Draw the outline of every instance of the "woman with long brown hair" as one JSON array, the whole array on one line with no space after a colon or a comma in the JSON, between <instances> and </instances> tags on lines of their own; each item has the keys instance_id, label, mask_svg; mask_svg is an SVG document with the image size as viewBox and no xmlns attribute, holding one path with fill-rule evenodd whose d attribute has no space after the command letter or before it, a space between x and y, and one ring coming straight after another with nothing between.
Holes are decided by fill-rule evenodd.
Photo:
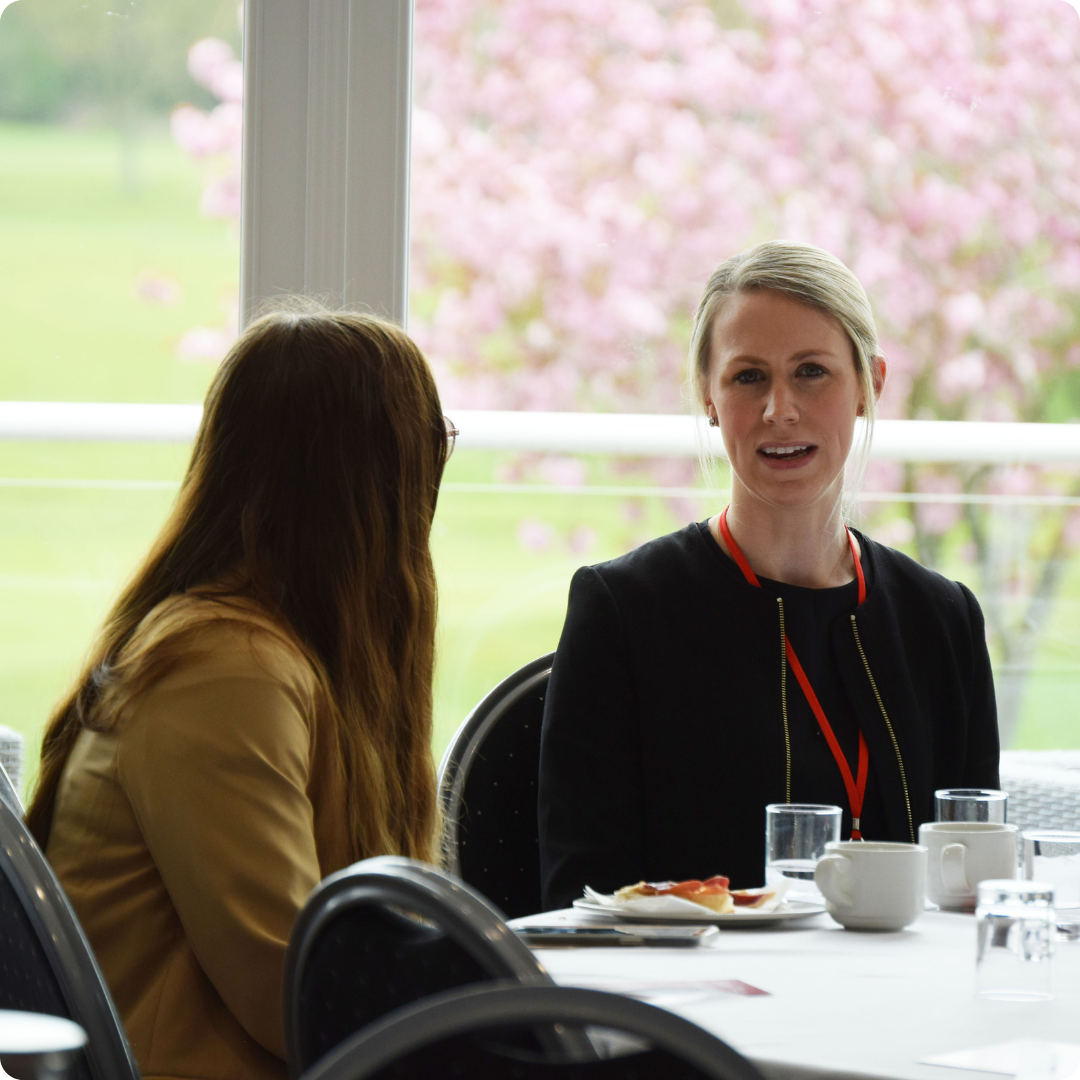
<instances>
[{"instance_id":1,"label":"woman with long brown hair","mask_svg":"<svg viewBox=\"0 0 1080 1080\"><path fill-rule=\"evenodd\" d=\"M47 727L29 825L53 864L95 949L145 1076L229 1080L285 1077L280 988L284 953L294 917L320 878L360 858L391 852L429 860L434 856L437 814L430 737L436 593L428 540L450 441L434 382L423 356L404 332L373 316L303 311L266 315L241 335L214 381L178 502L147 558L106 619L85 668Z\"/></svg>"}]
</instances>

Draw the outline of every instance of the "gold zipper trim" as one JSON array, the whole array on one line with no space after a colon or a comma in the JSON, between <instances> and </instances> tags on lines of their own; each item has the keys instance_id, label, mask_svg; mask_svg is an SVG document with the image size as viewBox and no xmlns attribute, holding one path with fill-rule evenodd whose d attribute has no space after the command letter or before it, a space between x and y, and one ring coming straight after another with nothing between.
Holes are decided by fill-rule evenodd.
<instances>
[{"instance_id":1,"label":"gold zipper trim","mask_svg":"<svg viewBox=\"0 0 1080 1080\"><path fill-rule=\"evenodd\" d=\"M851 614L850 618L856 645L878 705L884 719L894 750L897 759L906 807L911 843L916 842L910 798L905 769L897 739L892 725L887 713L863 648L857 626L855 615Z\"/></svg>"},{"instance_id":2,"label":"gold zipper trim","mask_svg":"<svg viewBox=\"0 0 1080 1080\"><path fill-rule=\"evenodd\" d=\"M777 602L779 607L780 629L781 675L781 692L782 714L785 749L785 803L792 803L791 791L792 775L792 762L790 736L786 696L786 678L787 674L785 618L782 598L778 597Z\"/></svg>"}]
</instances>

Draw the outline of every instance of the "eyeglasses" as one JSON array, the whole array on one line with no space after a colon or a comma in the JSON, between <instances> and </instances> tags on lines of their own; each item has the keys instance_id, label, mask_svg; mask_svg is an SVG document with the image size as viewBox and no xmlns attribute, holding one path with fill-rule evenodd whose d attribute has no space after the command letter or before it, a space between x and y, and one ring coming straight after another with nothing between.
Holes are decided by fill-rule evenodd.
<instances>
[{"instance_id":1,"label":"eyeglasses","mask_svg":"<svg viewBox=\"0 0 1080 1080\"><path fill-rule=\"evenodd\" d=\"M445 426L445 435L447 443L446 456L446 460L449 460L453 452L456 442L456 438L460 433L452 420L444 415L443 418Z\"/></svg>"}]
</instances>

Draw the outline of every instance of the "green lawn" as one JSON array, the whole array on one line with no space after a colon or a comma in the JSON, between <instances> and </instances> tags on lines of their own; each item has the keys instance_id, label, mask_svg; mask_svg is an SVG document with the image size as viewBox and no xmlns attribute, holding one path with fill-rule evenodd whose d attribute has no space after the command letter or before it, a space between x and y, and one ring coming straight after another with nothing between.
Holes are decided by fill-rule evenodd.
<instances>
[{"instance_id":1,"label":"green lawn","mask_svg":"<svg viewBox=\"0 0 1080 1080\"><path fill-rule=\"evenodd\" d=\"M0 311L4 332L0 347L0 399L181 402L201 400L213 371L208 365L177 361L172 352L180 333L193 326L222 323L221 301L237 287L239 247L231 225L199 216L200 171L163 135L145 137L135 146L132 176L124 175L119 137L109 131L0 125ZM148 273L168 277L180 286L179 302L169 305L151 303L132 293L137 276Z\"/></svg>"},{"instance_id":2,"label":"green lawn","mask_svg":"<svg viewBox=\"0 0 1080 1080\"><path fill-rule=\"evenodd\" d=\"M134 188L123 191L118 140L108 132L0 126L0 400L198 401L212 374L211 366L181 362L172 353L184 329L221 321L220 300L237 282L237 242L228 225L198 216L199 172L163 137L148 138L139 146ZM173 496L171 489L11 487L11 479L110 481L176 481L188 453L185 447L96 444L0 443L0 720L28 736L30 760L48 709L72 676L105 609L157 530ZM456 725L483 693L518 665L554 647L561 627L569 578L578 565L618 555L642 537L661 534L681 524L658 498L639 499L635 517L621 498L471 494L447 490L440 501L434 544L440 587L439 664L436 689L436 750L440 752ZM1043 640L1016 743L1033 747L1080 747L1075 705L1080 689L1080 564L1074 564ZM448 470L447 483L493 481L502 456L458 451ZM132 281L146 270L176 280L182 292L175 306L155 306L132 294ZM516 537L522 518L544 520L552 529L553 543L541 553L524 549ZM571 551L571 537L584 526L596 531L588 550ZM603 462L593 462L598 483L607 478Z\"/></svg>"},{"instance_id":3,"label":"green lawn","mask_svg":"<svg viewBox=\"0 0 1080 1080\"><path fill-rule=\"evenodd\" d=\"M107 605L148 546L172 499L172 490L5 487L3 478L92 478L128 481L177 479L182 471L186 448L42 443L0 443L0 712L0 722L19 729L33 742L53 701L72 676ZM465 494L448 491L441 497L433 544L440 588L439 665L436 693L436 751L440 753L458 723L487 690L521 664L555 647L562 621L569 578L579 564L619 555L639 536L660 534L678 525L658 498L640 499L641 519L626 521L623 501L611 498ZM492 481L500 455L460 452L450 461L448 483ZM515 536L521 518L541 518L553 530L552 546L541 553L524 550ZM596 539L586 552L572 553L568 542L583 525L595 529Z\"/></svg>"}]
</instances>

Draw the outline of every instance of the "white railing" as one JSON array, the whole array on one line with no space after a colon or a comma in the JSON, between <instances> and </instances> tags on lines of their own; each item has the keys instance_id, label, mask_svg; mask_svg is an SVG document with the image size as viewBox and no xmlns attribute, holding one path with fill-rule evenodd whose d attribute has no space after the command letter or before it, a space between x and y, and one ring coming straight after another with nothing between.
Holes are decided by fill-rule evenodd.
<instances>
[{"instance_id":1,"label":"white railing","mask_svg":"<svg viewBox=\"0 0 1080 1080\"><path fill-rule=\"evenodd\" d=\"M450 410L461 433L457 444L464 449L541 452L562 454L605 453L632 456L697 456L703 444L714 454L724 456L719 433L695 417L645 414L604 414ZM909 461L1080 464L1080 424L1051 424L878 420L870 456L880 459ZM203 413L200 405L43 402L0 402L0 439L147 442L191 442Z\"/></svg>"},{"instance_id":2,"label":"white railing","mask_svg":"<svg viewBox=\"0 0 1080 1080\"><path fill-rule=\"evenodd\" d=\"M202 416L202 405L85 403L81 402L38 402L0 401L0 439L15 440L102 441L131 442L192 442Z\"/></svg>"}]
</instances>

